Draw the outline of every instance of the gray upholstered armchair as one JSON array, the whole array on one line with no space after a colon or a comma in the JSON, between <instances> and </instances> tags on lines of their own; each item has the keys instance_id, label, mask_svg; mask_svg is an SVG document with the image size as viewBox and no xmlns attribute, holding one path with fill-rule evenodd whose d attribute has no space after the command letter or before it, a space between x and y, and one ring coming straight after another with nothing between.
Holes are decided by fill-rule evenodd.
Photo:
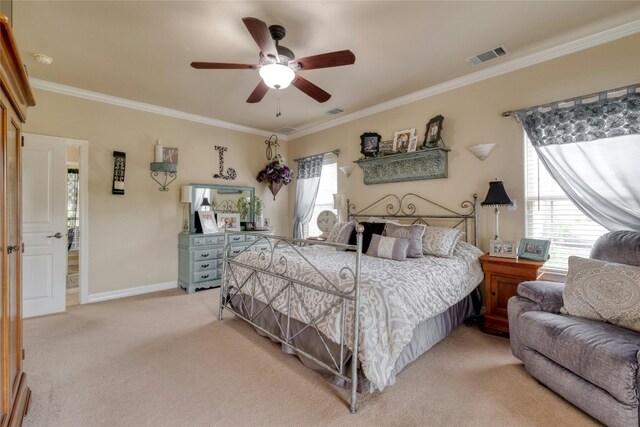
<instances>
[{"instance_id":1,"label":"gray upholstered armchair","mask_svg":"<svg viewBox=\"0 0 640 427\"><path fill-rule=\"evenodd\" d=\"M563 304L563 283L537 281L521 283L518 287L518 295L508 301L508 310L511 345L514 356L523 361L526 369L532 376L576 406L600 421L610 426L636 426L640 425L639 408L639 381L640 333L608 323L563 314L559 312ZM640 232L618 231L604 234L594 245L590 258L605 261L640 266Z\"/></svg>"}]
</instances>

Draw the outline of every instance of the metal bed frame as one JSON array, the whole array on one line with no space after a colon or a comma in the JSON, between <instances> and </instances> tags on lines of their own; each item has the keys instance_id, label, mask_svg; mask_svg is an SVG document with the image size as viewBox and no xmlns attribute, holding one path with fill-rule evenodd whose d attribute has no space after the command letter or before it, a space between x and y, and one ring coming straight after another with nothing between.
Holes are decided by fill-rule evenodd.
<instances>
[{"instance_id":1,"label":"metal bed frame","mask_svg":"<svg viewBox=\"0 0 640 427\"><path fill-rule=\"evenodd\" d=\"M355 414L357 406L360 288L363 225L357 224L355 229L357 237L356 245L341 244L305 239L294 239L278 236L269 236L258 233L241 233L256 239L237 255L232 255L230 237L238 232L225 232L223 270L218 319L222 320L225 308L272 339L281 343L290 350L311 360L335 375L351 384L350 411ZM458 212L410 192L401 197L391 194L385 196L361 210L354 212L356 206L347 201L348 220L359 220L366 217L403 220L413 224L423 223L428 225L431 220L453 221L453 228L462 228L467 234L467 242L471 239L468 222L473 221L473 245L477 243L477 195L473 194L473 201L463 201L460 206L468 212ZM321 245L347 250L355 250L355 269L345 265L338 273L341 283L354 283L347 289L341 288L311 263L299 248L305 245ZM338 309L340 323L339 355L334 355L318 327L318 321ZM325 362L295 345L293 339L309 328L315 330L332 363ZM309 266L314 275L315 283L296 280L289 274L287 257L277 252L278 248L289 248ZM334 296L335 302L325 311L314 316L302 297L300 292L305 288ZM283 280L285 284L267 301L256 300L256 290L260 289L268 296L262 280L266 275ZM291 332L291 320L300 321L290 316L293 297L298 299L303 311L310 320L303 328L295 333ZM347 311L353 306L353 316L350 373L345 365L345 338ZM272 313L278 329L275 334L257 323L256 319L265 311ZM281 323L272 304L280 295L285 295L287 302L287 312L282 314L286 321ZM259 251L255 266L236 261L236 257L247 251ZM441 213L426 215L417 214L417 203L438 208ZM251 303L246 303L242 291L245 287L253 289L248 295ZM377 214L370 211L385 204L385 213ZM232 305L232 300L238 295L238 306L244 306L242 312ZM243 269L251 272L245 279L238 278ZM255 301L264 304L263 308L256 307Z\"/></svg>"}]
</instances>

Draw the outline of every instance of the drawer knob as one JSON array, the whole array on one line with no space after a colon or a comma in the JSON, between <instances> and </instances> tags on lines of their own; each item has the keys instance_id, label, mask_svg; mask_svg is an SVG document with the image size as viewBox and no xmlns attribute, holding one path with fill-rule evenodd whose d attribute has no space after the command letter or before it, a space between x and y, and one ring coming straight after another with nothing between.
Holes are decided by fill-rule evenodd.
<instances>
[{"instance_id":1,"label":"drawer knob","mask_svg":"<svg viewBox=\"0 0 640 427\"><path fill-rule=\"evenodd\" d=\"M211 254L207 253L205 254L201 254L201 257L205 258L209 256Z\"/></svg>"},{"instance_id":2,"label":"drawer knob","mask_svg":"<svg viewBox=\"0 0 640 427\"><path fill-rule=\"evenodd\" d=\"M205 274L207 275L201 275L201 278L204 279L208 278L209 276L209 274Z\"/></svg>"},{"instance_id":3,"label":"drawer knob","mask_svg":"<svg viewBox=\"0 0 640 427\"><path fill-rule=\"evenodd\" d=\"M205 268L209 267L210 264L204 264L200 267Z\"/></svg>"}]
</instances>

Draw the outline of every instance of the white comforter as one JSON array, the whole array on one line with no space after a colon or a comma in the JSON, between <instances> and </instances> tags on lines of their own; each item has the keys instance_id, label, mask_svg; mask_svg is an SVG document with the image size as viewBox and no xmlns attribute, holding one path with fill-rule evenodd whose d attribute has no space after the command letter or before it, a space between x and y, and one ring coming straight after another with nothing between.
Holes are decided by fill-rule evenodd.
<instances>
[{"instance_id":1,"label":"white comforter","mask_svg":"<svg viewBox=\"0 0 640 427\"><path fill-rule=\"evenodd\" d=\"M364 374L374 387L379 390L396 382L393 373L395 364L405 346L411 341L414 328L421 322L443 312L469 294L484 278L478 258L482 253L479 249L464 242L459 242L452 258L427 257L402 261L395 261L362 255L360 291L360 319L359 358ZM310 246L297 249L301 254L290 248L276 251L275 262L270 269L287 277L307 283L313 283L323 288L331 288L323 276L344 291L353 287L353 276L349 274L341 278L339 272L344 266L355 269L355 254L351 252L341 252L327 246ZM335 296L297 285L292 298L291 316L303 322L307 323L331 307L336 300ZM250 280L241 288L244 294L254 294L259 301L269 302L289 281L265 274L259 274L259 280ZM318 329L336 343L340 343L341 319L341 310L339 305L318 321ZM254 252L245 252L236 257L236 261L252 266L265 268L269 264L268 260ZM231 286L243 283L250 273L248 269L234 266L231 273L227 268L227 283ZM351 349L352 341L353 317L352 304L348 302L345 336L345 342ZM287 313L287 290L273 300L272 307L283 313ZM303 255L315 268L311 267L302 257Z\"/></svg>"}]
</instances>

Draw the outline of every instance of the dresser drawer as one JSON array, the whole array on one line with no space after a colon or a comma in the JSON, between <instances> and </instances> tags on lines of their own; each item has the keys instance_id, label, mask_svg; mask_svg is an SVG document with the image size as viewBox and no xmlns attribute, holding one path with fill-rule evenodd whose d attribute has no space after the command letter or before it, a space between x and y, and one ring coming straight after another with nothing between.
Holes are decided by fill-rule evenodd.
<instances>
[{"instance_id":1,"label":"dresser drawer","mask_svg":"<svg viewBox=\"0 0 640 427\"><path fill-rule=\"evenodd\" d=\"M230 257L234 257L245 251L246 247L246 245L235 245L231 247L228 254Z\"/></svg>"},{"instance_id":2,"label":"dresser drawer","mask_svg":"<svg viewBox=\"0 0 640 427\"><path fill-rule=\"evenodd\" d=\"M218 236L209 236L205 237L205 241L207 245L214 245L223 244L224 242L224 236L222 235Z\"/></svg>"},{"instance_id":3,"label":"dresser drawer","mask_svg":"<svg viewBox=\"0 0 640 427\"><path fill-rule=\"evenodd\" d=\"M261 252L265 252L270 250L270 246L268 244L264 244L258 243L259 244L252 245L249 249L250 251Z\"/></svg>"},{"instance_id":4,"label":"dresser drawer","mask_svg":"<svg viewBox=\"0 0 640 427\"><path fill-rule=\"evenodd\" d=\"M231 243L241 243L245 242L245 237L247 237L248 236L240 235L229 235L228 241Z\"/></svg>"},{"instance_id":5,"label":"dresser drawer","mask_svg":"<svg viewBox=\"0 0 640 427\"><path fill-rule=\"evenodd\" d=\"M204 249L193 252L193 261L199 261L210 260L219 258L222 254L222 247L216 247L214 248Z\"/></svg>"},{"instance_id":6,"label":"dresser drawer","mask_svg":"<svg viewBox=\"0 0 640 427\"><path fill-rule=\"evenodd\" d=\"M202 261L198 261L194 262L194 266L193 270L196 272L200 272L203 271L216 269L219 267L219 263L221 263L221 260L218 260L214 259L212 260Z\"/></svg>"},{"instance_id":7,"label":"dresser drawer","mask_svg":"<svg viewBox=\"0 0 640 427\"><path fill-rule=\"evenodd\" d=\"M212 270L211 270L196 272L193 275L193 282L196 283L218 279L219 279L221 275L220 270L216 269Z\"/></svg>"}]
</instances>

